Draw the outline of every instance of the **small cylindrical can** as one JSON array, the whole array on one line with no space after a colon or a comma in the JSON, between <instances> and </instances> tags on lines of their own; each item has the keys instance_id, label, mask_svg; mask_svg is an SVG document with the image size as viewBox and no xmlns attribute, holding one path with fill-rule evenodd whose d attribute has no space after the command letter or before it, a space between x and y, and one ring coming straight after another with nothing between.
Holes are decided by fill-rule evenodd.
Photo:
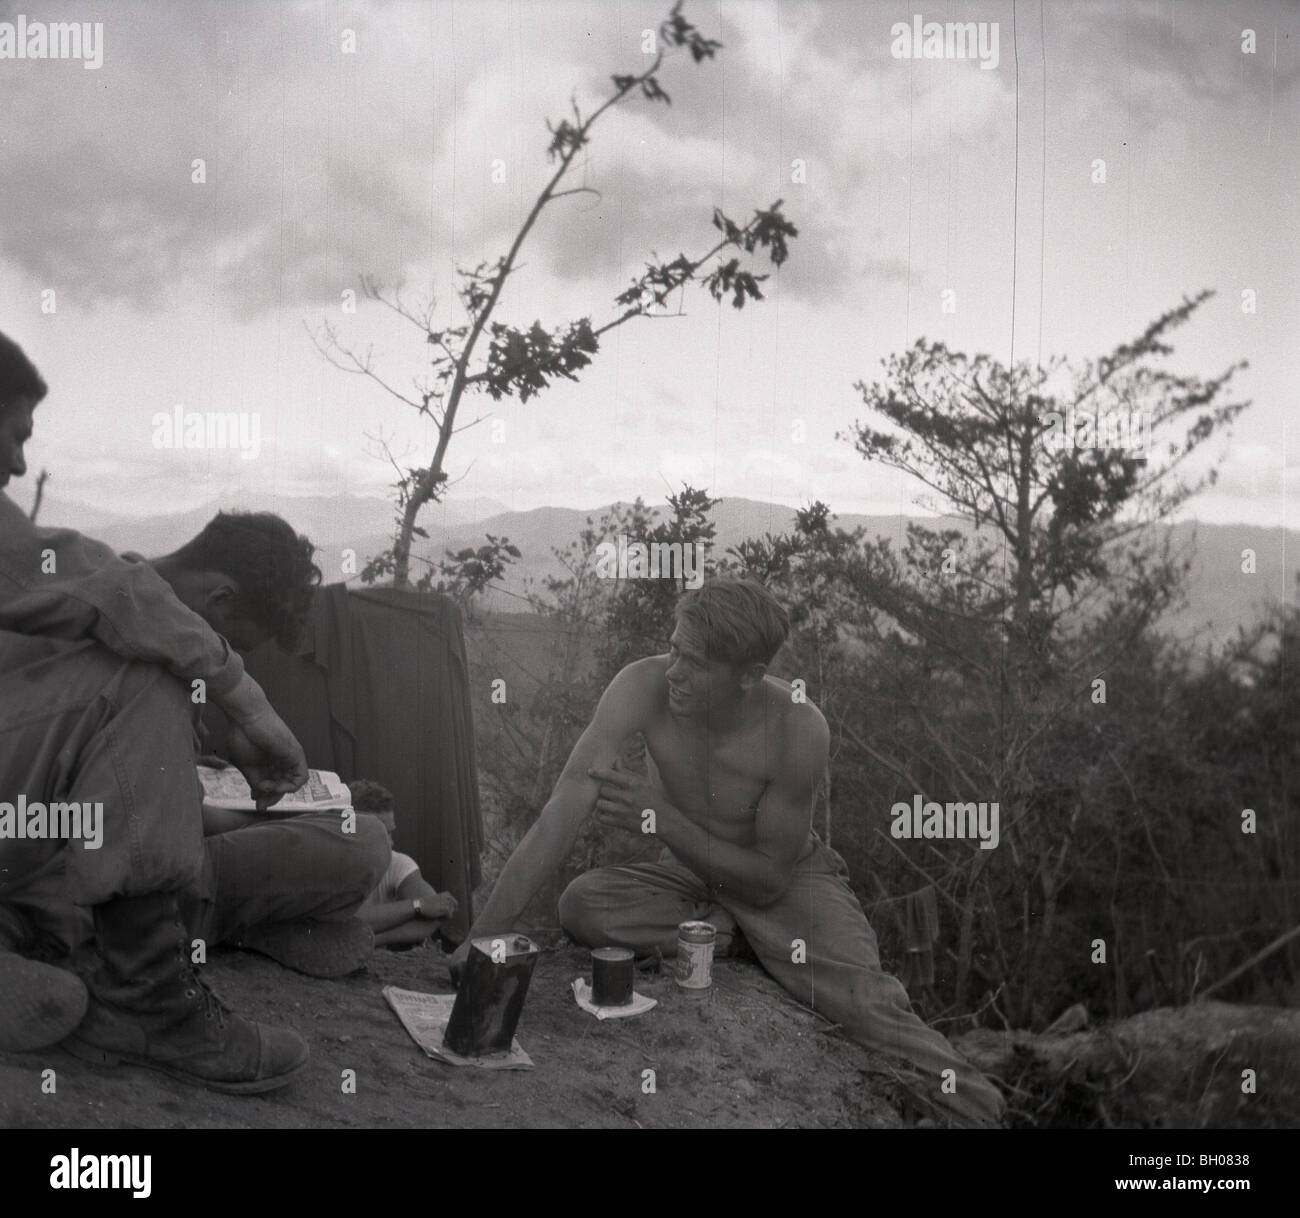
<instances>
[{"instance_id":1,"label":"small cylindrical can","mask_svg":"<svg viewBox=\"0 0 1300 1218\"><path fill-rule=\"evenodd\" d=\"M688 921L680 924L675 980L678 987L690 993L699 994L709 989L712 984L712 963L717 931L714 925L701 921Z\"/></svg>"},{"instance_id":2,"label":"small cylindrical can","mask_svg":"<svg viewBox=\"0 0 1300 1218\"><path fill-rule=\"evenodd\" d=\"M592 1000L596 1006L623 1006L631 1003L633 996L634 970L634 954L630 949L607 947L592 950Z\"/></svg>"}]
</instances>

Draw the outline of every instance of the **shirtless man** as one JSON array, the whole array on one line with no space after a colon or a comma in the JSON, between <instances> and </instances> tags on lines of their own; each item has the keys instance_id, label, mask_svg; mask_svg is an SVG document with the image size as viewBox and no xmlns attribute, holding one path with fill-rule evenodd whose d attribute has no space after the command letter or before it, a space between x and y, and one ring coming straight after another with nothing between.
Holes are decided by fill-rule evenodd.
<instances>
[{"instance_id":1,"label":"shirtless man","mask_svg":"<svg viewBox=\"0 0 1300 1218\"><path fill-rule=\"evenodd\" d=\"M702 918L718 926L718 950L724 953L738 926L768 972L797 998L839 1024L850 1037L872 1049L905 1058L921 1071L930 1097L967 1125L997 1124L1004 1104L996 1089L912 1012L903 985L881 970L875 936L848 884L846 865L811 830L815 794L828 764L829 729L820 711L766 671L788 634L788 617L766 587L749 580L715 580L680 598L669 654L631 663L610 682L543 811L510 858L470 937L509 932L545 878L560 867L593 809L601 826L640 833L649 822L664 850L657 862L596 869L576 879L560 898L560 922L571 936L589 946L623 946L640 953L675 954L679 922ZM649 755L644 774L610 768L630 735L642 733ZM455 970L468 952L468 940L451 959Z\"/></svg>"}]
</instances>

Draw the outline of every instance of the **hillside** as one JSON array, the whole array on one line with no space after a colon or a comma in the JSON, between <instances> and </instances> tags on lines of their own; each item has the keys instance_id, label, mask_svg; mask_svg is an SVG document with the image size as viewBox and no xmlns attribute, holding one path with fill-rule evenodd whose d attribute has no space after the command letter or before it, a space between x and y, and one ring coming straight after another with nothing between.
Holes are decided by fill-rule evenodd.
<instances>
[{"instance_id":1,"label":"hillside","mask_svg":"<svg viewBox=\"0 0 1300 1218\"><path fill-rule=\"evenodd\" d=\"M886 1060L844 1039L822 1018L792 1002L757 966L719 960L711 997L686 998L667 975L638 974L637 991L658 1000L659 1006L636 1019L599 1021L577 1008L568 986L589 967L587 952L569 947L547 952L537 964L517 1034L535 1064L532 1072L455 1069L427 1058L400 1024L380 993L386 984L430 993L451 993L439 951L428 945L406 953L378 952L365 971L335 982L302 977L251 953L220 952L204 974L240 1014L295 1028L308 1042L312 1057L301 1076L280 1090L258 1097L233 1097L205 1091L143 1068L93 1068L58 1048L38 1053L0 1055L0 1127L11 1128L710 1128L889 1128L904 1125L896 1073ZM356 1094L343 1094L340 1078L349 1069L356 1071ZM55 1094L42 1091L42 1071L55 1070ZM643 1092L646 1069L654 1070L654 1093Z\"/></svg>"},{"instance_id":2,"label":"hillside","mask_svg":"<svg viewBox=\"0 0 1300 1218\"><path fill-rule=\"evenodd\" d=\"M1185 605L1169 615L1166 625L1177 636L1219 644L1256 619L1266 603L1297 599L1292 556L1300 553L1300 533L1289 529L1187 522L1170 526L1176 549L1191 548L1193 555ZM174 516L156 514L134 518L115 515L51 494L42 509L41 523L74 527L116 548L154 555L176 548L200 529L218 507L252 507L279 513L316 543L327 583L343 578L343 550L354 550L359 565L388 544L392 507L384 499L355 497L284 498L271 495L249 504L221 501ZM522 551L522 558L509 568L501 585L484 596L483 609L496 612L521 610L528 583L560 572L551 548L563 548L579 534L589 516L597 521L608 507L584 510L548 507L513 513L491 498L436 504L421 521L430 536L413 547L415 556L435 561L447 550L480 545L487 533L506 537ZM720 501L712 515L717 528L714 552L723 553L748 538L792 529L795 511L785 506L738 498ZM862 526L870 537L887 537L901 545L909 521L923 522L921 517L844 514L836 523L847 530ZM1248 548L1256 552L1256 574L1242 574L1242 552ZM966 528L961 522L947 520L946 526Z\"/></svg>"}]
</instances>

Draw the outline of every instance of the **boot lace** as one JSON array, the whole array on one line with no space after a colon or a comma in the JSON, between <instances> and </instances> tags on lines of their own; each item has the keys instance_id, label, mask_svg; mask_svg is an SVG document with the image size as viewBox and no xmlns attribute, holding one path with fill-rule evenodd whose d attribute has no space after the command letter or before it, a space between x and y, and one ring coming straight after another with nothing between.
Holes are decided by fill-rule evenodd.
<instances>
[{"instance_id":1,"label":"boot lace","mask_svg":"<svg viewBox=\"0 0 1300 1218\"><path fill-rule=\"evenodd\" d=\"M187 999L197 1000L203 1009L205 1020L216 1021L218 1030L224 1029L227 1025L232 1012L209 984L202 979L194 969L186 967L186 986L185 995Z\"/></svg>"}]
</instances>

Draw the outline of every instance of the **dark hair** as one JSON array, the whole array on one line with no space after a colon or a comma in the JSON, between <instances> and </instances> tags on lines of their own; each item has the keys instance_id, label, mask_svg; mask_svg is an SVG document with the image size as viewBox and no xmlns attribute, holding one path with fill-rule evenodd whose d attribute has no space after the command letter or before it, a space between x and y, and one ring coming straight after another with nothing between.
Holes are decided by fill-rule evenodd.
<instances>
[{"instance_id":1,"label":"dark hair","mask_svg":"<svg viewBox=\"0 0 1300 1218\"><path fill-rule=\"evenodd\" d=\"M699 632L708 658L743 667L753 663L770 664L788 637L789 619L786 611L763 584L749 578L717 578L683 594L675 607L676 618Z\"/></svg>"},{"instance_id":2,"label":"dark hair","mask_svg":"<svg viewBox=\"0 0 1300 1218\"><path fill-rule=\"evenodd\" d=\"M30 398L39 403L46 395L49 389L35 367L18 345L4 334L0 332L0 413L19 398Z\"/></svg>"},{"instance_id":3,"label":"dark hair","mask_svg":"<svg viewBox=\"0 0 1300 1218\"><path fill-rule=\"evenodd\" d=\"M387 788L372 780L366 779L357 779L347 784L352 796L352 806L357 811L373 813L389 813L395 811L395 800L393 795Z\"/></svg>"},{"instance_id":4,"label":"dark hair","mask_svg":"<svg viewBox=\"0 0 1300 1218\"><path fill-rule=\"evenodd\" d=\"M271 632L281 647L291 650L298 645L310 611L314 590L321 580L321 570L311 561L315 548L305 536L297 535L288 523L273 513L220 512L203 529L172 556L179 565L195 571L218 571L230 577L238 587L239 611Z\"/></svg>"}]
</instances>

